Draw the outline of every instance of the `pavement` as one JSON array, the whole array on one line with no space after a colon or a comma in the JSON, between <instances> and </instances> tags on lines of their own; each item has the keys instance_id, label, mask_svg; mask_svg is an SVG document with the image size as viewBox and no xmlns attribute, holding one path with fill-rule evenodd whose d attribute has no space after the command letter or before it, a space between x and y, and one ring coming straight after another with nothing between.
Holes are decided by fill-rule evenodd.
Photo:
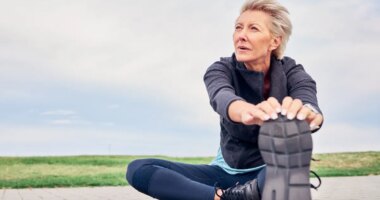
<instances>
[{"instance_id":1,"label":"pavement","mask_svg":"<svg viewBox=\"0 0 380 200\"><path fill-rule=\"evenodd\" d=\"M147 200L154 199L138 192L131 187L127 186L125 187L98 187L88 188L90 187L82 188L58 188L26 189L0 189L0 200L87 200ZM361 177L350 177L328 178L322 178L322 186L316 191L312 190L313 200L380 200L380 176L365 176ZM311 183L317 183L316 179L312 179Z\"/></svg>"}]
</instances>

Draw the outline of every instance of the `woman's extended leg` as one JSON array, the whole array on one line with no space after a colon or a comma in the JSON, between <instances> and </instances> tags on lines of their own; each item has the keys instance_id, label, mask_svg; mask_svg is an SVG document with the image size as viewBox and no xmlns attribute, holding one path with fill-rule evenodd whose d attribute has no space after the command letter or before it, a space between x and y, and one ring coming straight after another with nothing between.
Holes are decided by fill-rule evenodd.
<instances>
[{"instance_id":1,"label":"woman's extended leg","mask_svg":"<svg viewBox=\"0 0 380 200\"><path fill-rule=\"evenodd\" d=\"M127 174L127 179L129 183L139 191L158 199L165 200L179 199L200 200L214 200L214 185L217 181L221 188L225 189L234 185L238 182L242 184L257 177L260 171L257 171L240 175L229 175L220 168L216 166L204 165L194 165L174 162L156 159L142 159L140 160L136 160L129 164Z\"/></svg>"}]
</instances>

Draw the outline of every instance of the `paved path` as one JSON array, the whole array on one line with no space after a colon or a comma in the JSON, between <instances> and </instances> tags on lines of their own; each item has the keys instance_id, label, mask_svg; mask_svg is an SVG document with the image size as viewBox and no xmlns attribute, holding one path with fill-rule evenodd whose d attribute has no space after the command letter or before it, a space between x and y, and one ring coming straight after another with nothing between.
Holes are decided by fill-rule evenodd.
<instances>
[{"instance_id":1,"label":"paved path","mask_svg":"<svg viewBox=\"0 0 380 200\"><path fill-rule=\"evenodd\" d=\"M93 188L65 188L43 189L0 189L0 200L87 200L150 200L151 198L138 192L130 187L97 187ZM368 176L364 177L353 177L331 178L323 178L323 183L320 189L312 192L313 200L380 200L380 176Z\"/></svg>"}]
</instances>

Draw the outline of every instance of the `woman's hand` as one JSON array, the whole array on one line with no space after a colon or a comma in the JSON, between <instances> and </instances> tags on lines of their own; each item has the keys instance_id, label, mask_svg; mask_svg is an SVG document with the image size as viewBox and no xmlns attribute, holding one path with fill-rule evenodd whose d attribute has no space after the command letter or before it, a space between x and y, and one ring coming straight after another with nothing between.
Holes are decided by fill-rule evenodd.
<instances>
[{"instance_id":1,"label":"woman's hand","mask_svg":"<svg viewBox=\"0 0 380 200\"><path fill-rule=\"evenodd\" d=\"M264 111L257 106L253 104L244 101L238 100L231 103L228 109L228 113L231 120L235 122L241 123L247 125L260 125L265 121L270 119L270 115L266 114L265 111Z\"/></svg>"},{"instance_id":2,"label":"woman's hand","mask_svg":"<svg viewBox=\"0 0 380 200\"><path fill-rule=\"evenodd\" d=\"M296 117L300 120L306 120L310 125L311 130L314 130L319 128L323 121L323 116L319 113L316 112L312 109L307 106L304 106L304 105L301 100L297 99L294 99L290 97L285 97L282 103L281 112L281 114L285 116L286 115L288 119L292 120Z\"/></svg>"},{"instance_id":3,"label":"woman's hand","mask_svg":"<svg viewBox=\"0 0 380 200\"><path fill-rule=\"evenodd\" d=\"M231 103L229 107L229 111L228 111L230 119L233 121L242 123L246 125L261 125L265 121L272 119L277 119L278 115L281 111L281 106L275 98L271 97L271 98L256 105L251 104L247 102L238 100Z\"/></svg>"},{"instance_id":4,"label":"woman's hand","mask_svg":"<svg viewBox=\"0 0 380 200\"><path fill-rule=\"evenodd\" d=\"M318 129L321 124L323 120L323 116L320 114L315 112L310 108L303 105L302 101L298 99L294 99L290 97L285 97L281 105L276 98L271 97L266 100L256 105L251 104L247 102L238 100L233 102L229 107L229 111L228 111L230 119L233 121L242 123L246 125L261 125L265 121L272 119L277 119L279 113L285 116L291 120L296 117L300 120L306 120L310 125L311 130Z\"/></svg>"}]
</instances>

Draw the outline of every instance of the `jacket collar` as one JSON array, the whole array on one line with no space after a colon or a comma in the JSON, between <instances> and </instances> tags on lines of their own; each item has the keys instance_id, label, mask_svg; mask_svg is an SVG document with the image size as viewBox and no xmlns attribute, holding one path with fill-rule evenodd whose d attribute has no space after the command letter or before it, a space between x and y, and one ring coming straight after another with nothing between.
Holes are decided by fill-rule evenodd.
<instances>
[{"instance_id":1,"label":"jacket collar","mask_svg":"<svg viewBox=\"0 0 380 200\"><path fill-rule=\"evenodd\" d=\"M284 70L283 62L282 62L273 56L272 55L271 62L270 71L271 75L271 79L270 96L275 97L281 104L281 102L287 95L288 94L287 89L287 79Z\"/></svg>"},{"instance_id":2,"label":"jacket collar","mask_svg":"<svg viewBox=\"0 0 380 200\"><path fill-rule=\"evenodd\" d=\"M281 103L283 99L287 96L288 92L287 91L287 80L286 75L284 71L283 61L278 59L274 56L271 57L270 70L271 82L270 93L269 97L274 97ZM232 62L233 60L235 66L240 70L248 71L247 70L245 66L244 63L238 62L236 59L236 57L234 53L232 56ZM262 74L261 72L257 72L257 75Z\"/></svg>"}]
</instances>

